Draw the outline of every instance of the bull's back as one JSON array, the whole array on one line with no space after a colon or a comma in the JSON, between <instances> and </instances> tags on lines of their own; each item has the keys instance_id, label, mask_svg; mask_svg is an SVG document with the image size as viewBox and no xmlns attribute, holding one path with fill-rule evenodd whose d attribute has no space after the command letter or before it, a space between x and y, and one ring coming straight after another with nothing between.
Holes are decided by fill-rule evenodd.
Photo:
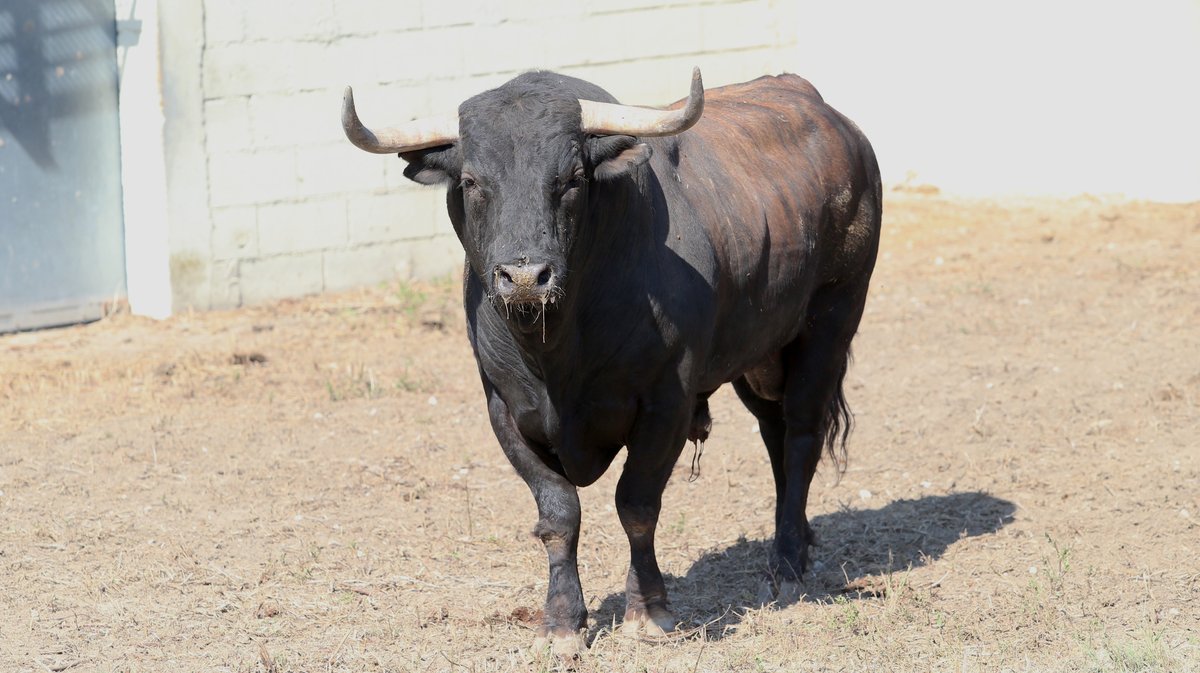
<instances>
[{"instance_id":1,"label":"bull's back","mask_svg":"<svg viewBox=\"0 0 1200 673\"><path fill-rule=\"evenodd\" d=\"M704 116L692 129L677 138L678 150L655 167L670 201L676 202L671 215L681 256L712 254L712 260L695 259L698 265L710 265L717 297L708 379L733 377L795 336L802 324L809 297L823 285L850 279L862 268L869 275L878 238L880 184L877 165L868 141L854 125L827 104L811 84L796 75L782 75L706 91ZM687 238L702 235L709 240L706 246L686 245ZM661 180L664 170L674 179Z\"/></svg>"}]
</instances>

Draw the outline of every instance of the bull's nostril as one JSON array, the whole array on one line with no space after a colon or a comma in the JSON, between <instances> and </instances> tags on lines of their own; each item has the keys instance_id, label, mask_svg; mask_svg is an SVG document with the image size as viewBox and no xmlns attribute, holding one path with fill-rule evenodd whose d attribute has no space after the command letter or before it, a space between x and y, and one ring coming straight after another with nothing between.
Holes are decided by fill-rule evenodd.
<instances>
[{"instance_id":1,"label":"bull's nostril","mask_svg":"<svg viewBox=\"0 0 1200 673\"><path fill-rule=\"evenodd\" d=\"M505 296L540 295L548 291L555 278L554 269L549 264L538 263L536 264L502 264L494 267L494 281L496 291Z\"/></svg>"}]
</instances>

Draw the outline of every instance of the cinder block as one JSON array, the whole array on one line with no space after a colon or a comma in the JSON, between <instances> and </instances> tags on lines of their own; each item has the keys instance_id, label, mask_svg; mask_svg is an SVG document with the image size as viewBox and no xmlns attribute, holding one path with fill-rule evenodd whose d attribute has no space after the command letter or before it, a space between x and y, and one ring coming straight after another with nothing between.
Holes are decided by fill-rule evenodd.
<instances>
[{"instance_id":1,"label":"cinder block","mask_svg":"<svg viewBox=\"0 0 1200 673\"><path fill-rule=\"evenodd\" d=\"M747 2L707 5L700 9L703 22L702 39L698 40L697 51L713 52L774 46L776 42L775 30L770 21L772 15L767 0L751 0Z\"/></svg>"},{"instance_id":2,"label":"cinder block","mask_svg":"<svg viewBox=\"0 0 1200 673\"><path fill-rule=\"evenodd\" d=\"M339 35L371 35L383 32L392 32L413 30L422 27L422 10L421 3L408 1L396 2L379 2L375 0L335 0L336 29ZM443 1L443 5L454 5Z\"/></svg>"},{"instance_id":3,"label":"cinder block","mask_svg":"<svg viewBox=\"0 0 1200 673\"><path fill-rule=\"evenodd\" d=\"M423 76L418 80L460 76L466 71L464 65L462 43L478 38L471 27L433 28L410 32L400 36L383 36L386 46L381 82L412 81L413 77L410 69Z\"/></svg>"},{"instance_id":4,"label":"cinder block","mask_svg":"<svg viewBox=\"0 0 1200 673\"><path fill-rule=\"evenodd\" d=\"M786 55L796 47L799 37L799 30L805 19L804 7L799 3L777 0L773 0L770 4L770 16L769 20L775 29L776 37L774 44L780 52L781 56Z\"/></svg>"},{"instance_id":5,"label":"cinder block","mask_svg":"<svg viewBox=\"0 0 1200 673\"><path fill-rule=\"evenodd\" d=\"M210 280L209 307L213 309L223 309L241 306L241 298L239 268L239 260L215 261L210 270Z\"/></svg>"},{"instance_id":6,"label":"cinder block","mask_svg":"<svg viewBox=\"0 0 1200 673\"><path fill-rule=\"evenodd\" d=\"M268 203L294 199L298 193L295 150L290 149L250 152L210 154L208 171L211 205L215 207Z\"/></svg>"},{"instance_id":7,"label":"cinder block","mask_svg":"<svg viewBox=\"0 0 1200 673\"><path fill-rule=\"evenodd\" d=\"M374 284L399 278L411 278L410 252L411 242L400 242L372 245L324 252L324 286L327 291L334 291Z\"/></svg>"},{"instance_id":8,"label":"cinder block","mask_svg":"<svg viewBox=\"0 0 1200 673\"><path fill-rule=\"evenodd\" d=\"M627 20L636 20L638 16L647 13L643 10L650 10L673 5L686 4L696 4L700 2L712 0L606 0L601 3L592 3L590 9L591 14L608 14L617 13L624 14L635 13Z\"/></svg>"},{"instance_id":9,"label":"cinder block","mask_svg":"<svg viewBox=\"0 0 1200 673\"><path fill-rule=\"evenodd\" d=\"M345 76L345 68L336 49L323 42L260 42L219 45L205 49L204 64L204 88L206 98L219 98L231 96L337 88Z\"/></svg>"},{"instance_id":10,"label":"cinder block","mask_svg":"<svg viewBox=\"0 0 1200 673\"><path fill-rule=\"evenodd\" d=\"M392 193L355 196L349 199L349 240L352 245L387 242L426 237L452 232L445 213L444 189L422 188L415 185Z\"/></svg>"},{"instance_id":11,"label":"cinder block","mask_svg":"<svg viewBox=\"0 0 1200 673\"><path fill-rule=\"evenodd\" d=\"M431 114L456 114L460 104L467 99L475 95L496 87L512 78L513 73L496 73L487 75L454 78L436 79L429 82L428 86Z\"/></svg>"},{"instance_id":12,"label":"cinder block","mask_svg":"<svg viewBox=\"0 0 1200 673\"><path fill-rule=\"evenodd\" d=\"M542 24L515 22L506 22L492 25L479 25L469 28L470 38L462 40L464 74L481 74L501 72L514 74L530 69L546 67L546 50L551 34L546 30L553 30Z\"/></svg>"},{"instance_id":13,"label":"cinder block","mask_svg":"<svg viewBox=\"0 0 1200 673\"><path fill-rule=\"evenodd\" d=\"M627 51L626 29L637 20L621 15L589 15L576 25L564 27L561 37L576 42L574 49L569 43L564 44L556 35L549 36L550 42L547 51L553 56L567 57L566 64L604 63L625 60Z\"/></svg>"},{"instance_id":14,"label":"cinder block","mask_svg":"<svg viewBox=\"0 0 1200 673\"><path fill-rule=\"evenodd\" d=\"M172 248L169 261L172 295L172 308L176 311L189 308L206 309L210 306L210 268L212 264L211 254L206 245L202 248Z\"/></svg>"},{"instance_id":15,"label":"cinder block","mask_svg":"<svg viewBox=\"0 0 1200 673\"><path fill-rule=\"evenodd\" d=\"M635 21L623 15L612 15L593 19L621 19L622 51L614 60L628 60L639 61L646 59L702 52L702 13L712 6L679 6L652 10L638 14Z\"/></svg>"},{"instance_id":16,"label":"cinder block","mask_svg":"<svg viewBox=\"0 0 1200 673\"><path fill-rule=\"evenodd\" d=\"M236 206L212 209L212 251L215 260L233 260L258 256L257 210L256 206Z\"/></svg>"},{"instance_id":17,"label":"cinder block","mask_svg":"<svg viewBox=\"0 0 1200 673\"><path fill-rule=\"evenodd\" d=\"M349 37L337 40L332 49L331 59L337 62L339 89L346 84L358 86L376 83L406 83L423 82L431 78L457 76L463 72L463 54L462 41L474 39L470 28L438 28L400 33L388 33Z\"/></svg>"},{"instance_id":18,"label":"cinder block","mask_svg":"<svg viewBox=\"0 0 1200 673\"><path fill-rule=\"evenodd\" d=\"M340 123L341 90L324 89L319 91L257 95L250 98L248 105L248 122L256 147L295 146L299 144L346 142Z\"/></svg>"},{"instance_id":19,"label":"cinder block","mask_svg":"<svg viewBox=\"0 0 1200 673\"><path fill-rule=\"evenodd\" d=\"M384 173L384 161L396 159L380 155L370 155L356 148L346 141L341 142L297 147L297 169L300 193L306 196L313 196L346 193L383 192L386 188Z\"/></svg>"},{"instance_id":20,"label":"cinder block","mask_svg":"<svg viewBox=\"0 0 1200 673\"><path fill-rule=\"evenodd\" d=\"M636 61L701 51L701 7L683 5L678 7L658 7L634 13L607 13L590 15L573 25L549 28L546 33L548 56L566 66Z\"/></svg>"},{"instance_id":21,"label":"cinder block","mask_svg":"<svg viewBox=\"0 0 1200 673\"><path fill-rule=\"evenodd\" d=\"M267 205L258 207L258 243L261 254L270 255L329 249L345 245L347 241L346 228L346 202L341 199Z\"/></svg>"},{"instance_id":22,"label":"cinder block","mask_svg":"<svg viewBox=\"0 0 1200 673\"><path fill-rule=\"evenodd\" d=\"M208 46L244 41L245 37L243 8L246 3L241 0L208 0L204 4L204 38Z\"/></svg>"},{"instance_id":23,"label":"cinder block","mask_svg":"<svg viewBox=\"0 0 1200 673\"><path fill-rule=\"evenodd\" d=\"M205 136L207 150L211 153L247 151L253 144L248 98L240 96L208 100L204 102Z\"/></svg>"},{"instance_id":24,"label":"cinder block","mask_svg":"<svg viewBox=\"0 0 1200 673\"><path fill-rule=\"evenodd\" d=\"M536 0L520 0L515 2L489 3L499 11L501 22L525 22L532 23L552 21L556 27L561 27L568 22L582 20L587 16L591 8L607 3L590 2L586 0L563 0L556 2L547 2Z\"/></svg>"},{"instance_id":25,"label":"cinder block","mask_svg":"<svg viewBox=\"0 0 1200 673\"><path fill-rule=\"evenodd\" d=\"M504 3L488 2L484 0L462 0L455 2L447 2L443 0L419 0L424 28L433 28L449 26L469 25L477 23L494 23L498 21L497 14L501 9L496 6Z\"/></svg>"},{"instance_id":26,"label":"cinder block","mask_svg":"<svg viewBox=\"0 0 1200 673\"><path fill-rule=\"evenodd\" d=\"M243 2L246 38L250 41L266 41L320 39L328 39L335 34L334 5L333 0L290 0L286 3L268 2Z\"/></svg>"},{"instance_id":27,"label":"cinder block","mask_svg":"<svg viewBox=\"0 0 1200 673\"><path fill-rule=\"evenodd\" d=\"M271 56L278 58L291 59L292 68L287 72L287 77L283 82L277 83L271 91L282 92L305 91L324 89L341 90L345 83L346 70L347 66L341 58L336 43L302 42L284 42L276 44Z\"/></svg>"},{"instance_id":28,"label":"cinder block","mask_svg":"<svg viewBox=\"0 0 1200 673\"><path fill-rule=\"evenodd\" d=\"M545 59L545 64L538 66L557 71L561 71L568 66L581 64L593 59L593 48L582 49L581 45L588 44L595 39L593 24L595 17L585 16L557 22L542 22Z\"/></svg>"},{"instance_id":29,"label":"cinder block","mask_svg":"<svg viewBox=\"0 0 1200 673\"><path fill-rule=\"evenodd\" d=\"M259 63L254 62L255 53L264 54L260 47L238 43L223 45L208 45L203 54L203 79L204 95L209 98L219 98L246 95L262 91L271 81L280 79L283 73L289 66L286 61L282 62L272 59L261 59Z\"/></svg>"},{"instance_id":30,"label":"cinder block","mask_svg":"<svg viewBox=\"0 0 1200 673\"><path fill-rule=\"evenodd\" d=\"M413 241L410 249L411 261L411 277L426 280L462 274L465 255L458 239L454 235L443 236Z\"/></svg>"},{"instance_id":31,"label":"cinder block","mask_svg":"<svg viewBox=\"0 0 1200 673\"><path fill-rule=\"evenodd\" d=\"M355 87L356 93L365 86L375 85L390 76L396 79L408 79L415 81L424 77L420 69L393 58L393 54L408 53L400 45L396 35L372 33L339 38L332 47L332 57L338 62L338 69L341 76L339 89L349 84ZM406 67L397 68L396 64L401 64Z\"/></svg>"},{"instance_id":32,"label":"cinder block","mask_svg":"<svg viewBox=\"0 0 1200 673\"><path fill-rule=\"evenodd\" d=\"M291 297L319 292L323 289L322 253L318 252L288 255L247 260L241 261L239 269L239 279L242 305L251 305L286 297Z\"/></svg>"}]
</instances>

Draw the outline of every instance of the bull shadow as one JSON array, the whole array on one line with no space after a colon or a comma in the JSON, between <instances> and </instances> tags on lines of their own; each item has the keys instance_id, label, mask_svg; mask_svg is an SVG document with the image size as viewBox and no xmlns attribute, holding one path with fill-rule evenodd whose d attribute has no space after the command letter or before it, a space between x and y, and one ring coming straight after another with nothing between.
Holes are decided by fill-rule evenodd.
<instances>
[{"instance_id":1,"label":"bull shadow","mask_svg":"<svg viewBox=\"0 0 1200 673\"><path fill-rule=\"evenodd\" d=\"M811 551L812 567L805 575L798 600L764 603L762 594L767 578L766 568L773 539L749 540L742 538L729 547L704 553L683 576L665 574L671 605L684 630L703 626L707 639L719 639L736 628L748 610L768 606L778 610L799 601L818 603L883 597L887 587L880 578L888 573L926 566L941 557L952 544L964 538L996 533L1013 520L1016 507L1013 503L978 491L896 501L876 510L844 510L814 517L811 521L819 543ZM590 639L620 620L625 608L625 593L616 591L606 597L592 612L595 620Z\"/></svg>"}]
</instances>

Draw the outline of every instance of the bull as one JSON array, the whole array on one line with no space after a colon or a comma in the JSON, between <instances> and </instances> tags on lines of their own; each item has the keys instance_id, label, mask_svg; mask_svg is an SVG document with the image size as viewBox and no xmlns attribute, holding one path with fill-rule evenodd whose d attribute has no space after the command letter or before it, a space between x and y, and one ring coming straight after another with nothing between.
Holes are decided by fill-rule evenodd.
<instances>
[{"instance_id":1,"label":"bull","mask_svg":"<svg viewBox=\"0 0 1200 673\"><path fill-rule=\"evenodd\" d=\"M350 87L345 92L341 122L351 143L371 153L397 153L406 163L405 176L424 185L446 185L448 216L465 251L464 298L469 340L476 358L492 429L506 457L531 490L539 512L534 532L544 545L550 569L540 640L565 655L582 649L587 613L577 568L581 513L577 489L595 483L623 447L628 451L614 501L631 550L622 631L656 635L677 628L653 545L665 486L687 440L704 441L710 426L707 398L726 382L757 419L773 472L776 496L774 541L768 565L773 591L796 591L814 539L805 510L811 482L823 452L841 461L852 418L842 390L851 344L862 314L877 251L881 218L881 179L872 147L857 126L826 103L809 81L793 75L766 77L705 92L697 68L688 97L665 110L626 106L592 83L550 72L530 72L464 101L455 114L372 130L359 120Z\"/></svg>"}]
</instances>

